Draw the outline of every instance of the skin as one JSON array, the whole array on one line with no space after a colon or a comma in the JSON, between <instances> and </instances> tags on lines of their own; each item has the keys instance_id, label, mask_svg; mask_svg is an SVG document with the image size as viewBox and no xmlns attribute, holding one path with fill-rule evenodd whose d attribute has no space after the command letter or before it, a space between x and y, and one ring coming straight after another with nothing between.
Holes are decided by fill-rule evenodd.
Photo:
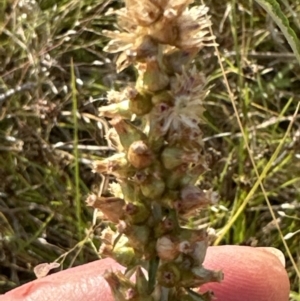
<instances>
[{"instance_id":1,"label":"skin","mask_svg":"<svg viewBox=\"0 0 300 301\"><path fill-rule=\"evenodd\" d=\"M240 246L221 246L209 248L205 259L204 266L211 269L222 270L226 276L222 283L213 283L201 287L201 292L208 289L213 290L218 301L289 301L289 280L282 261L282 256L279 251L271 248L256 248ZM109 287L101 275L105 270L120 269L121 267L111 259L107 259L94 262L53 274L26 284L11 291L0 297L0 301L69 301L113 301Z\"/></svg>"}]
</instances>

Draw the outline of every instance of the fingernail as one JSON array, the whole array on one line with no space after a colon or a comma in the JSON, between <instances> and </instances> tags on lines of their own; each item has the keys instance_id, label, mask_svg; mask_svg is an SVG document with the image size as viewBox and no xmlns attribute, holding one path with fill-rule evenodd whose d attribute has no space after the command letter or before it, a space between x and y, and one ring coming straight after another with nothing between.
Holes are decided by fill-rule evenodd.
<instances>
[{"instance_id":1,"label":"fingernail","mask_svg":"<svg viewBox=\"0 0 300 301\"><path fill-rule=\"evenodd\" d=\"M284 255L280 250L273 247L260 247L257 249L261 249L260 250L268 252L276 256L280 261L285 268L286 263Z\"/></svg>"}]
</instances>

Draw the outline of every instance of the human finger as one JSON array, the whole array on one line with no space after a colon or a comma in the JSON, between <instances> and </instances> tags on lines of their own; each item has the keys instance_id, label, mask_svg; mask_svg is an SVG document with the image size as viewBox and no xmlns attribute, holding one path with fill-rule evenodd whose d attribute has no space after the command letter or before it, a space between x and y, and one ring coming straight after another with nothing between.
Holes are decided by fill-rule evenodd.
<instances>
[{"instance_id":1,"label":"human finger","mask_svg":"<svg viewBox=\"0 0 300 301\"><path fill-rule=\"evenodd\" d=\"M290 286L288 277L283 264L281 256L278 250L269 248L256 248L244 246L220 246L209 248L203 265L211 269L222 270L224 273L224 280L220 283L209 283L201 288L202 291L209 289L213 291L218 301L254 301L289 301L289 290Z\"/></svg>"},{"instance_id":2,"label":"human finger","mask_svg":"<svg viewBox=\"0 0 300 301\"><path fill-rule=\"evenodd\" d=\"M245 301L249 300L262 301L288 301L289 285L288 278L284 268L279 260L275 255L256 248L236 246L221 246L208 248L204 266L211 269L223 270L226 279L221 283L214 283L203 286L203 289L211 289L214 291L218 301ZM107 270L123 269L123 268L111 259L104 259L87 264L50 275L44 278L38 279L13 290L0 298L0 301L15 301L19 300L28 301L96 301L100 300L107 301L114 301L109 287L102 275Z\"/></svg>"}]
</instances>

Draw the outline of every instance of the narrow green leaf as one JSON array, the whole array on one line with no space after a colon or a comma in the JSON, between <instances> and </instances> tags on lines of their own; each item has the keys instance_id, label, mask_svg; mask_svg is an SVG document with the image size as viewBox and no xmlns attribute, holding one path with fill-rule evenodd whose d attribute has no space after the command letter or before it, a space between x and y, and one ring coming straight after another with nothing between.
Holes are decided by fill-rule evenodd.
<instances>
[{"instance_id":1,"label":"narrow green leaf","mask_svg":"<svg viewBox=\"0 0 300 301\"><path fill-rule=\"evenodd\" d=\"M80 241L82 238L82 229L81 206L80 183L79 161L78 140L78 124L77 111L78 107L77 98L76 79L75 74L73 60L71 60L71 82L72 98L72 102L73 106L72 110L74 129L74 151L73 151L75 162L74 161L75 167L74 175L75 185L75 198L76 210L77 228Z\"/></svg>"},{"instance_id":2,"label":"narrow green leaf","mask_svg":"<svg viewBox=\"0 0 300 301\"><path fill-rule=\"evenodd\" d=\"M156 258L150 260L149 265L148 276L149 274L148 291L150 295L153 291L156 283L156 276L159 263L159 259L158 257L154 257Z\"/></svg>"},{"instance_id":3,"label":"narrow green leaf","mask_svg":"<svg viewBox=\"0 0 300 301\"><path fill-rule=\"evenodd\" d=\"M279 27L290 45L296 57L299 64L300 64L300 42L296 34L292 28L290 26L289 22L287 18L282 11L277 1L275 0L256 0L257 3L263 7L276 23Z\"/></svg>"}]
</instances>

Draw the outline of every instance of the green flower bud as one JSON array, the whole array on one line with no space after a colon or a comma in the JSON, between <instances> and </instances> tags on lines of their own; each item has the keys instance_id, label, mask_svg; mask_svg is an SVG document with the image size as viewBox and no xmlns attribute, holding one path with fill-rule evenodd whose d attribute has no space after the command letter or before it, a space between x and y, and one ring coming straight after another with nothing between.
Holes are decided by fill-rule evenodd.
<instances>
[{"instance_id":1,"label":"green flower bud","mask_svg":"<svg viewBox=\"0 0 300 301\"><path fill-rule=\"evenodd\" d=\"M128 160L134 167L138 169L142 169L148 167L153 163L154 159L154 157L151 150L147 144L143 141L135 141L130 145L127 156Z\"/></svg>"},{"instance_id":2,"label":"green flower bud","mask_svg":"<svg viewBox=\"0 0 300 301\"><path fill-rule=\"evenodd\" d=\"M132 88L128 88L127 91L127 95L129 99L129 107L130 111L138 116L142 116L149 113L153 107L151 99L151 94L143 93L138 92L137 90Z\"/></svg>"},{"instance_id":3,"label":"green flower bud","mask_svg":"<svg viewBox=\"0 0 300 301\"><path fill-rule=\"evenodd\" d=\"M152 58L148 58L146 63L144 63L140 64L138 68L139 74L139 78L137 84L138 87L142 87L147 90L152 92L156 92L165 89L169 84L169 76L164 73L159 66L157 59L154 57L150 57Z\"/></svg>"},{"instance_id":4,"label":"green flower bud","mask_svg":"<svg viewBox=\"0 0 300 301\"><path fill-rule=\"evenodd\" d=\"M147 137L141 130L136 127L131 123L119 117L116 117L110 121L111 125L115 128L119 136L120 140L121 143L125 150L127 151L132 143L136 141L142 140L146 141Z\"/></svg>"},{"instance_id":5,"label":"green flower bud","mask_svg":"<svg viewBox=\"0 0 300 301\"><path fill-rule=\"evenodd\" d=\"M151 212L150 211L143 203L139 202L134 202L136 203L129 203L125 206L126 220L130 223L135 225L138 224L145 222L149 217Z\"/></svg>"},{"instance_id":6,"label":"green flower bud","mask_svg":"<svg viewBox=\"0 0 300 301\"><path fill-rule=\"evenodd\" d=\"M124 210L123 208L125 204L125 202L123 199L115 197L101 197L94 195L89 195L86 201L87 206L90 206L100 210L105 216L108 220L114 223L118 223L120 219L124 218Z\"/></svg>"},{"instance_id":7,"label":"green flower bud","mask_svg":"<svg viewBox=\"0 0 300 301\"><path fill-rule=\"evenodd\" d=\"M130 267L136 264L137 262L137 257L135 252L133 248L131 247L126 246L122 246L120 247L116 246L113 250L112 253L112 257L120 264L126 267Z\"/></svg>"},{"instance_id":8,"label":"green flower bud","mask_svg":"<svg viewBox=\"0 0 300 301\"><path fill-rule=\"evenodd\" d=\"M166 169L173 169L185 163L196 163L199 159L199 154L194 152L190 152L184 151L182 147L171 147L167 146L163 151L161 157L162 162Z\"/></svg>"},{"instance_id":9,"label":"green flower bud","mask_svg":"<svg viewBox=\"0 0 300 301\"><path fill-rule=\"evenodd\" d=\"M118 103L114 103L101 107L98 109L100 114L100 116L104 116L109 118L113 118L117 116L120 116L127 119L130 119L132 115L132 111L131 113L129 109L130 108L130 104L129 100L124 100Z\"/></svg>"},{"instance_id":10,"label":"green flower bud","mask_svg":"<svg viewBox=\"0 0 300 301\"><path fill-rule=\"evenodd\" d=\"M161 265L158 269L157 276L157 282L162 286L169 288L174 287L179 285L181 277L180 272L180 270L176 264L172 262L168 262L170 263L165 263Z\"/></svg>"},{"instance_id":11,"label":"green flower bud","mask_svg":"<svg viewBox=\"0 0 300 301\"><path fill-rule=\"evenodd\" d=\"M152 176L148 176L146 181L144 181L141 185L140 183L140 188L143 195L148 198L154 200L159 199L162 195L165 189L165 182L160 179L155 178L157 177Z\"/></svg>"}]
</instances>

